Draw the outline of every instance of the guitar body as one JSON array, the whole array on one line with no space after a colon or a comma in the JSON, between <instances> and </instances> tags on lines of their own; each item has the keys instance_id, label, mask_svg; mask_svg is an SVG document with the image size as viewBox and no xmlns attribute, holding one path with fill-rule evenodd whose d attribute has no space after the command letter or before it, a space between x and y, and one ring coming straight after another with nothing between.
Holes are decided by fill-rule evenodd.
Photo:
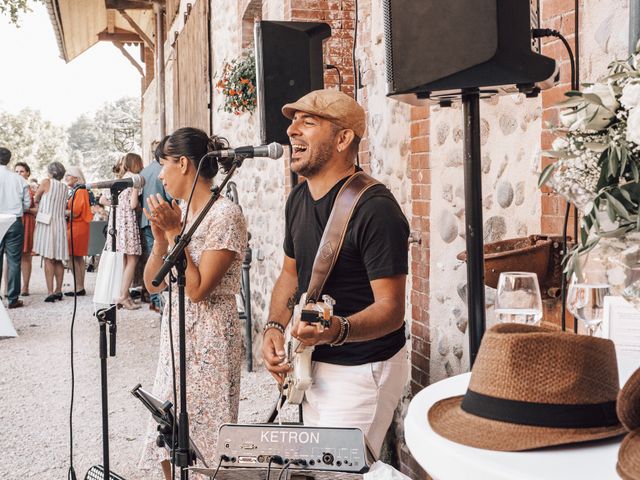
<instances>
[{"instance_id":1,"label":"guitar body","mask_svg":"<svg viewBox=\"0 0 640 480\"><path fill-rule=\"evenodd\" d=\"M330 325L330 319L333 314L333 306L335 302L330 296L324 295L321 302L307 304L306 293L301 296L300 302L295 306L293 314L285 332L285 349L287 361L292 369L286 374L283 387L288 404L298 405L302 403L306 391L312 384L312 354L314 350L314 346L305 346L297 339L291 335L292 330L301 320L315 325L321 331Z\"/></svg>"}]
</instances>

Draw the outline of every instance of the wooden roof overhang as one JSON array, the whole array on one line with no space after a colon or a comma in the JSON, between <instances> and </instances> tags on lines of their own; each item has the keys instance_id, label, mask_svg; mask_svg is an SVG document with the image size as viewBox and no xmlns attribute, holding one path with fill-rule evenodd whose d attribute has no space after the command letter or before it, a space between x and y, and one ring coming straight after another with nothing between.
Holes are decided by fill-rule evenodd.
<instances>
[{"instance_id":1,"label":"wooden roof overhang","mask_svg":"<svg viewBox=\"0 0 640 480\"><path fill-rule=\"evenodd\" d=\"M125 53L122 46L127 43L143 44L153 50L153 38L155 27L153 8L153 2L142 0L46 0L47 7L57 40L61 56L65 61L69 62L100 41L111 41Z\"/></svg>"}]
</instances>

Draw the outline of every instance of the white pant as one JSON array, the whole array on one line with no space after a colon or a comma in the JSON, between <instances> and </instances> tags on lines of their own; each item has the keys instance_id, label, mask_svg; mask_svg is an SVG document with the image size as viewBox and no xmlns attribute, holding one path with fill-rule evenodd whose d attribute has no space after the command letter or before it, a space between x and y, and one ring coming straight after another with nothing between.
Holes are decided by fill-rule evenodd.
<instances>
[{"instance_id":1,"label":"white pant","mask_svg":"<svg viewBox=\"0 0 640 480\"><path fill-rule=\"evenodd\" d=\"M406 346L388 360L355 366L347 366L318 362L312 364L312 385L306 392L303 408L304 424L308 426L337 427L357 427L362 430L374 454L379 455L383 441L408 378L409 369Z\"/></svg>"}]
</instances>

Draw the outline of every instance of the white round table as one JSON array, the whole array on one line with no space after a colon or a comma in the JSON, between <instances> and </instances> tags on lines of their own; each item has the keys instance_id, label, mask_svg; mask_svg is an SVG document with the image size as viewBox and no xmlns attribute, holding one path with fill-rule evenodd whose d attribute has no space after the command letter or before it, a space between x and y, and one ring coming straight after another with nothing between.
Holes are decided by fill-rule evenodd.
<instances>
[{"instance_id":1,"label":"white round table","mask_svg":"<svg viewBox=\"0 0 640 480\"><path fill-rule=\"evenodd\" d=\"M599 480L618 479L615 469L618 449L622 437L578 445L556 447L524 452L502 452L479 449L462 445L448 440L435 433L428 423L427 412L434 403L444 398L465 394L471 374L465 373L433 384L419 392L412 400L404 422L406 442L414 458L435 480L565 480L574 478L582 480ZM619 365L620 379L622 385L639 366L636 362L624 362Z\"/></svg>"}]
</instances>

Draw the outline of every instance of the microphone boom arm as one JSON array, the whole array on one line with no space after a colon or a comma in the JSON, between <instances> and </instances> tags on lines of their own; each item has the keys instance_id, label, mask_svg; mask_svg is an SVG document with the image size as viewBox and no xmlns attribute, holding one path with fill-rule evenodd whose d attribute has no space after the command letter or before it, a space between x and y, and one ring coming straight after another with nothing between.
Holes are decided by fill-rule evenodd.
<instances>
[{"instance_id":1,"label":"microphone boom arm","mask_svg":"<svg viewBox=\"0 0 640 480\"><path fill-rule=\"evenodd\" d=\"M236 156L231 164L231 167L226 171L226 175L219 187L214 185L211 189L212 194L206 204L187 231L182 236L176 237L176 242L174 246L165 258L163 264L151 282L153 286L158 287L162 282L171 269L178 262L196 230L202 222L213 205L219 198L224 188L235 172L236 169L241 166L246 156Z\"/></svg>"}]
</instances>

